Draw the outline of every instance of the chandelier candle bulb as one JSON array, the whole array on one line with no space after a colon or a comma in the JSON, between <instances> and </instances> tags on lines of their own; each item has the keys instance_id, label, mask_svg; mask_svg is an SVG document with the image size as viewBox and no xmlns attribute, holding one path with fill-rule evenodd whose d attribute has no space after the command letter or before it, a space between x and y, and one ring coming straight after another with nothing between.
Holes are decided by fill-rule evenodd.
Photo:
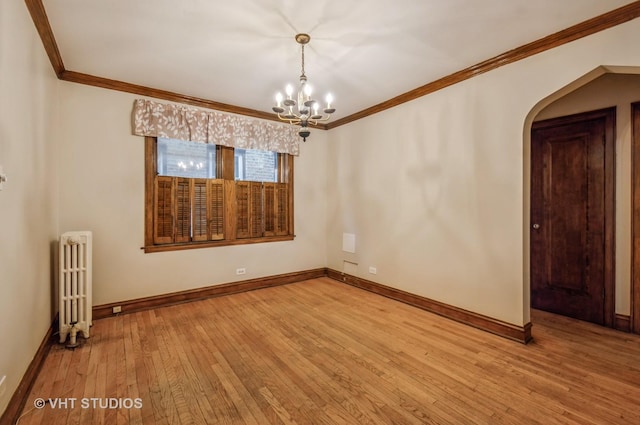
<instances>
[{"instance_id":1,"label":"chandelier candle bulb","mask_svg":"<svg viewBox=\"0 0 640 425\"><path fill-rule=\"evenodd\" d=\"M280 114L284 112L284 108L282 108L282 103L283 97L281 93L279 91L276 95L276 106L275 106L271 109L278 114Z\"/></svg>"}]
</instances>

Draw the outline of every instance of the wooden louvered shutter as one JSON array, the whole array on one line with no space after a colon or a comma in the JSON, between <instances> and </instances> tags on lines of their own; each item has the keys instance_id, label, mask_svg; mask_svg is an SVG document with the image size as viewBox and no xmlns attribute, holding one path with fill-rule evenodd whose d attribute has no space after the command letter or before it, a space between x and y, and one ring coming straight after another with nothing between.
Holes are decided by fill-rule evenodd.
<instances>
[{"instance_id":1,"label":"wooden louvered shutter","mask_svg":"<svg viewBox=\"0 0 640 425\"><path fill-rule=\"evenodd\" d=\"M172 177L156 176L154 182L155 188L155 196L153 204L153 242L156 244L163 244L174 242L173 221L174 202L173 193L173 184L174 180Z\"/></svg>"},{"instance_id":2,"label":"wooden louvered shutter","mask_svg":"<svg viewBox=\"0 0 640 425\"><path fill-rule=\"evenodd\" d=\"M208 202L207 195L207 179L192 179L192 227L192 237L193 241L204 241L208 240L207 211Z\"/></svg>"},{"instance_id":3,"label":"wooden louvered shutter","mask_svg":"<svg viewBox=\"0 0 640 425\"><path fill-rule=\"evenodd\" d=\"M247 238L251 236L250 229L250 182L242 181L237 181L235 190L236 194L236 216L237 220L236 233L236 238Z\"/></svg>"},{"instance_id":4,"label":"wooden louvered shutter","mask_svg":"<svg viewBox=\"0 0 640 425\"><path fill-rule=\"evenodd\" d=\"M287 183L279 183L275 185L276 190L275 197L275 206L276 216L275 235L287 235L289 230L288 228L289 218L289 198L288 200L289 188Z\"/></svg>"},{"instance_id":5,"label":"wooden louvered shutter","mask_svg":"<svg viewBox=\"0 0 640 425\"><path fill-rule=\"evenodd\" d=\"M224 198L224 181L220 179L207 181L208 187L208 199L207 203L208 207L209 237L210 240L221 240L225 238L224 231L224 213L225 209Z\"/></svg>"},{"instance_id":6,"label":"wooden louvered shutter","mask_svg":"<svg viewBox=\"0 0 640 425\"><path fill-rule=\"evenodd\" d=\"M275 183L264 183L264 236L274 236L276 228L276 194Z\"/></svg>"},{"instance_id":7,"label":"wooden louvered shutter","mask_svg":"<svg viewBox=\"0 0 640 425\"><path fill-rule=\"evenodd\" d=\"M189 242L191 239L191 183L192 179L184 178L176 178L175 190L176 218L175 223L176 231L175 242Z\"/></svg>"},{"instance_id":8,"label":"wooden louvered shutter","mask_svg":"<svg viewBox=\"0 0 640 425\"><path fill-rule=\"evenodd\" d=\"M145 225L144 234L145 252L157 252L204 246L208 247L241 243L251 243L272 240L293 240L293 158L283 154L278 156L276 180L283 183L270 182L234 181L234 148L216 147L216 174L218 179L189 178L159 175L157 156L160 152L155 138L147 137L145 141Z\"/></svg>"},{"instance_id":9,"label":"wooden louvered shutter","mask_svg":"<svg viewBox=\"0 0 640 425\"><path fill-rule=\"evenodd\" d=\"M250 217L251 229L251 237L261 237L263 234L263 204L262 183L258 182L251 182L250 186L251 192Z\"/></svg>"},{"instance_id":10,"label":"wooden louvered shutter","mask_svg":"<svg viewBox=\"0 0 640 425\"><path fill-rule=\"evenodd\" d=\"M262 182L236 181L236 213L237 221L236 238L242 238L261 237L263 234L263 203Z\"/></svg>"}]
</instances>

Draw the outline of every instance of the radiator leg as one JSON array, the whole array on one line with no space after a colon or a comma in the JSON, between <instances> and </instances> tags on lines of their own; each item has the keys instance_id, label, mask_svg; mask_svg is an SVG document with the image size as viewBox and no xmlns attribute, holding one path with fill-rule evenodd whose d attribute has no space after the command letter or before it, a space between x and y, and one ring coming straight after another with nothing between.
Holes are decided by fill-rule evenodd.
<instances>
[{"instance_id":1,"label":"radiator leg","mask_svg":"<svg viewBox=\"0 0 640 425\"><path fill-rule=\"evenodd\" d=\"M78 330L75 326L75 323L72 323L72 326L70 330L69 337L70 341L69 342L66 346L68 348L74 348L78 346L79 345L77 341L77 334Z\"/></svg>"},{"instance_id":2,"label":"radiator leg","mask_svg":"<svg viewBox=\"0 0 640 425\"><path fill-rule=\"evenodd\" d=\"M59 342L60 344L64 343L68 334L68 331L64 330L62 325L60 326L59 337Z\"/></svg>"}]
</instances>

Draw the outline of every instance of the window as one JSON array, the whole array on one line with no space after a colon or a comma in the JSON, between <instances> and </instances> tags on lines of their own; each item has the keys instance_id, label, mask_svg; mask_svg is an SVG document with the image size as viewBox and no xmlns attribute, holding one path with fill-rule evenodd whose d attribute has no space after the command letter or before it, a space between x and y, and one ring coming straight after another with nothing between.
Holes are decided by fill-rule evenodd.
<instances>
[{"instance_id":1,"label":"window","mask_svg":"<svg viewBox=\"0 0 640 425\"><path fill-rule=\"evenodd\" d=\"M178 140L177 139L157 138L157 175L193 178L216 178L216 146L209 144Z\"/></svg>"},{"instance_id":2,"label":"window","mask_svg":"<svg viewBox=\"0 0 640 425\"><path fill-rule=\"evenodd\" d=\"M202 143L162 138L146 137L145 158L146 167L145 236L145 252L151 252L214 246L286 240L293 240L293 156L286 154L266 151L232 148Z\"/></svg>"},{"instance_id":3,"label":"window","mask_svg":"<svg viewBox=\"0 0 640 425\"><path fill-rule=\"evenodd\" d=\"M278 178L278 154L274 152L258 150L240 149L236 148L234 151L235 180L261 181L266 182L277 182Z\"/></svg>"}]
</instances>

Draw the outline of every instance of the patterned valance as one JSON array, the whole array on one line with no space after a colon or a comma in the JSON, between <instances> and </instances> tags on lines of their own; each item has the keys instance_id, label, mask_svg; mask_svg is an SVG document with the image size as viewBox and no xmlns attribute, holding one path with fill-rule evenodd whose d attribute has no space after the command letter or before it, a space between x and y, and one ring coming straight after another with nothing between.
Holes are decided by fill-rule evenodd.
<instances>
[{"instance_id":1,"label":"patterned valance","mask_svg":"<svg viewBox=\"0 0 640 425\"><path fill-rule=\"evenodd\" d=\"M165 104L149 100L135 99L133 113L133 134L142 136L162 137L201 142L247 149L258 149L299 155L299 139L296 129L289 125L214 111L207 111L187 106L172 104Z\"/></svg>"}]
</instances>

